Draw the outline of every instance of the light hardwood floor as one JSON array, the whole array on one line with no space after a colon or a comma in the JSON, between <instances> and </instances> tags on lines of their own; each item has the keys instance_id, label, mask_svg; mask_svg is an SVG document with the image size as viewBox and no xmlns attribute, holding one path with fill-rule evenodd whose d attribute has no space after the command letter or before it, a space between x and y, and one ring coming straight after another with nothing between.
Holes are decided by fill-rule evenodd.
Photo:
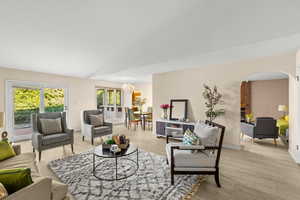
<instances>
[{"instance_id":1,"label":"light hardwood floor","mask_svg":"<svg viewBox=\"0 0 300 200\"><path fill-rule=\"evenodd\" d=\"M244 150L237 150L223 149L221 157L221 175L220 179L222 186L220 189L216 187L213 176L207 177L206 181L202 182L193 199L210 200L288 200L295 200L300 199L300 166L295 163L290 156L285 146L280 143L275 148L272 141L266 140L257 141L253 144L247 139L243 140ZM114 134L124 134L130 137L132 143L136 144L142 149L162 155L165 155L165 139L161 138L157 138L149 131L143 131L139 129L137 131L127 130L123 125L118 126L114 126ZM65 157L71 155L71 151L70 146L66 146L44 151L42 154L42 160L37 164L42 175L56 178L52 172L47 168L47 163L52 160ZM80 133L76 133L74 149L75 153L83 152L93 147L89 141L82 141ZM21 142L22 152L32 152L31 141ZM95 140L95 145L99 144L103 141L100 138Z\"/></svg>"}]
</instances>

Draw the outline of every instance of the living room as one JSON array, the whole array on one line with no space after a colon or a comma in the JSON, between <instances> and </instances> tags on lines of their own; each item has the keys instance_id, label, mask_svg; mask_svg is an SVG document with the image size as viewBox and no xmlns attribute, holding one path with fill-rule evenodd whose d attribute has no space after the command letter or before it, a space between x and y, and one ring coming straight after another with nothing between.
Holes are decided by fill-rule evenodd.
<instances>
[{"instance_id":1,"label":"living room","mask_svg":"<svg viewBox=\"0 0 300 200\"><path fill-rule=\"evenodd\" d=\"M2 137L0 143L0 199L17 200L148 199L246 199L297 199L300 195L300 158L299 111L300 27L298 22L300 5L297 1L289 4L282 0L275 3L267 0L242 2L231 0L225 3L217 1L136 1L109 2L101 1L21 1L12 0L0 2L1 31L0 44L0 131ZM241 108L247 104L241 103L241 85L242 81L249 82L258 93L252 93L250 108L243 114L247 125L259 126L259 117L272 117L276 123L275 137L268 138L241 136ZM267 81L280 80L284 88L265 82L271 88L261 91L260 81ZM267 94L278 90L280 95L270 97L277 100L269 110ZM273 79L278 73L285 77ZM269 78L256 78L267 74ZM290 13L283 16L278 13Z\"/></svg>"}]
</instances>

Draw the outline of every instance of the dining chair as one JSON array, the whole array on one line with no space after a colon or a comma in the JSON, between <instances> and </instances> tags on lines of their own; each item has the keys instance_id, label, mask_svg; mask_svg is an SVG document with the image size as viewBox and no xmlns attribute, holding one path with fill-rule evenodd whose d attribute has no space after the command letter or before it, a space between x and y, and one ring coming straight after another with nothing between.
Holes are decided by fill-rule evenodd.
<instances>
[{"instance_id":1,"label":"dining chair","mask_svg":"<svg viewBox=\"0 0 300 200\"><path fill-rule=\"evenodd\" d=\"M140 123L142 127L142 121L140 116L135 115L132 109L128 109L128 129L130 129L132 124L134 124L134 129L135 131L139 123Z\"/></svg>"}]
</instances>

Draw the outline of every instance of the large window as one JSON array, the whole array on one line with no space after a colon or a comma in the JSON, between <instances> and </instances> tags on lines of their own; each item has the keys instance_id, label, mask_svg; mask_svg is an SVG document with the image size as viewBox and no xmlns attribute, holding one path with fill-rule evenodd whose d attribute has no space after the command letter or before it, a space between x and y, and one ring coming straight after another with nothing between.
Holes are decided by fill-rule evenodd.
<instances>
[{"instance_id":1,"label":"large window","mask_svg":"<svg viewBox=\"0 0 300 200\"><path fill-rule=\"evenodd\" d=\"M107 106L122 106L122 91L121 89L105 88L99 88L96 90L97 98L97 108L99 108Z\"/></svg>"},{"instance_id":2,"label":"large window","mask_svg":"<svg viewBox=\"0 0 300 200\"><path fill-rule=\"evenodd\" d=\"M104 100L105 96L105 89L97 89L97 107L98 109L104 106L105 104Z\"/></svg>"},{"instance_id":3,"label":"large window","mask_svg":"<svg viewBox=\"0 0 300 200\"><path fill-rule=\"evenodd\" d=\"M117 106L121 106L121 90L117 89L119 90L116 90L116 104Z\"/></svg>"},{"instance_id":4,"label":"large window","mask_svg":"<svg viewBox=\"0 0 300 200\"><path fill-rule=\"evenodd\" d=\"M115 104L115 90L111 89L108 89L107 92L107 99L108 105L112 106L113 105Z\"/></svg>"}]
</instances>

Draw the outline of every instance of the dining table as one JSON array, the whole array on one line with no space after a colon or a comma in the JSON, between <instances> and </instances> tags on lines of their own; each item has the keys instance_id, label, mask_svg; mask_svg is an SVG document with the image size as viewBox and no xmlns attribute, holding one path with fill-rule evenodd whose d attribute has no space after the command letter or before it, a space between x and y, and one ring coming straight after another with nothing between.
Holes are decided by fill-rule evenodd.
<instances>
[{"instance_id":1,"label":"dining table","mask_svg":"<svg viewBox=\"0 0 300 200\"><path fill-rule=\"evenodd\" d=\"M138 111L134 112L134 115L141 116L142 122L142 128L145 132L146 122L146 117L152 114L152 112L143 112Z\"/></svg>"}]
</instances>

